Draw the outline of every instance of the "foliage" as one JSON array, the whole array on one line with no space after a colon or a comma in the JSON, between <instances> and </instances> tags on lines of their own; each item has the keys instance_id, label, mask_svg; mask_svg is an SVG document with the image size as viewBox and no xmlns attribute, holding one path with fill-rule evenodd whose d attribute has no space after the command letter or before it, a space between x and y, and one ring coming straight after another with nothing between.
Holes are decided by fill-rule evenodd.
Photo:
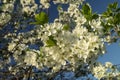
<instances>
[{"instance_id":1,"label":"foliage","mask_svg":"<svg viewBox=\"0 0 120 80\"><path fill-rule=\"evenodd\" d=\"M42 25L48 22L48 15L44 12L40 12L40 13L35 15L35 18L36 22L32 22L31 24Z\"/></svg>"}]
</instances>

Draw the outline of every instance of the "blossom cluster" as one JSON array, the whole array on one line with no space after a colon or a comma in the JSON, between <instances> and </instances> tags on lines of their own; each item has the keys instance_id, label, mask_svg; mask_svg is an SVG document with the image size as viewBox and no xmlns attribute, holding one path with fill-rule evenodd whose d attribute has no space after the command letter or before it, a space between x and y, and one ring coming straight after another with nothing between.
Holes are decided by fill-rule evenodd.
<instances>
[{"instance_id":1,"label":"blossom cluster","mask_svg":"<svg viewBox=\"0 0 120 80\"><path fill-rule=\"evenodd\" d=\"M8 3L6 0L4 0L0 3L3 3L1 7L0 5L0 11L2 11L2 13L0 13L0 25L3 25L7 23L7 21L8 23L11 18L11 15L8 13L12 13L13 9L14 11L14 6L13 5L15 1L13 0L14 1L10 0Z\"/></svg>"},{"instance_id":2,"label":"blossom cluster","mask_svg":"<svg viewBox=\"0 0 120 80\"><path fill-rule=\"evenodd\" d=\"M99 55L105 53L105 47L103 42L99 35L95 35L97 34L93 32L89 32L86 25L85 25L87 21L78 8L78 6L74 4L70 4L68 11L63 11L61 8L61 10L63 14L60 14L58 19L55 19L54 23L49 23L44 25L38 26L35 27L37 28L36 33L37 33L39 38L40 38L44 45L45 46L41 47L41 51L40 54L44 55L41 61L41 64L43 60L43 64L50 67L56 65L56 68L58 68L62 65L65 65L67 60L68 61L77 67L79 65L77 64L81 65L84 63L88 64L93 65L93 64L98 56ZM97 23L89 22L93 28L94 29L96 29L96 26L92 24L96 24L98 28L103 26L100 26L100 22L96 20L93 20ZM55 45L49 46L49 42L51 38L51 36L54 44ZM68 28L66 31L65 27L69 27ZM92 63L90 63L88 62L92 60ZM67 22L67 24L65 23L63 22ZM82 60L82 62L79 61Z\"/></svg>"},{"instance_id":3,"label":"blossom cluster","mask_svg":"<svg viewBox=\"0 0 120 80\"><path fill-rule=\"evenodd\" d=\"M38 7L38 6L35 2L35 0L20 0L21 6L22 4L22 9L23 13L28 13L26 14L30 15L36 11Z\"/></svg>"},{"instance_id":4,"label":"blossom cluster","mask_svg":"<svg viewBox=\"0 0 120 80\"><path fill-rule=\"evenodd\" d=\"M84 0L53 0L54 4L60 3L61 4L69 4L67 3L78 4L79 5L80 3L81 5ZM53 1L51 0L40 0L40 4L41 3L43 7L48 9L50 6L50 1Z\"/></svg>"},{"instance_id":5,"label":"blossom cluster","mask_svg":"<svg viewBox=\"0 0 120 80\"><path fill-rule=\"evenodd\" d=\"M111 77L115 77L120 75L119 71L118 71L112 63L108 62L106 62L105 65L103 65L99 63L98 63L96 67L93 68L93 72L96 78L99 79L105 78L110 79ZM119 78L119 77L118 76L118 78Z\"/></svg>"},{"instance_id":6,"label":"blossom cluster","mask_svg":"<svg viewBox=\"0 0 120 80\"><path fill-rule=\"evenodd\" d=\"M97 56L103 53L99 50L101 49L104 53L104 47L103 43L99 37L93 33L88 32L88 31L85 27L85 26L76 25L72 32L71 31L67 31L63 29L64 27L65 26L60 23L57 22L52 24L47 24L43 26L40 27L40 32L37 33L39 33L38 37L41 37L41 41L42 41L44 45L45 46L41 47L42 51L41 54L45 54L43 59L45 59L44 61L44 64L48 66L50 65L51 66L56 64L57 66L63 64L61 65L65 65L66 60L70 61L70 63L71 63L77 67L77 64L79 64L83 65L78 61L83 60L85 63L90 60L86 60L88 61L85 60L89 57L94 58L92 59L96 58L95 56ZM48 41L50 36L52 36L56 42L56 45L54 46L48 47L46 42ZM78 21L76 24L80 24ZM95 55L93 56L95 57L91 57L92 56ZM48 58L46 59L44 58ZM93 62L94 64L94 61Z\"/></svg>"}]
</instances>

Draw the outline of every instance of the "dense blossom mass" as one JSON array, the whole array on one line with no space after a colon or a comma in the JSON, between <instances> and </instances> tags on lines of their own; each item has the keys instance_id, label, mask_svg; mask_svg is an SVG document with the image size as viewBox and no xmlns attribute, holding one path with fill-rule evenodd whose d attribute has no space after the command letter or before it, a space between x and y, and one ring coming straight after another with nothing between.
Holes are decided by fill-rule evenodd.
<instances>
[{"instance_id":1,"label":"dense blossom mass","mask_svg":"<svg viewBox=\"0 0 120 80\"><path fill-rule=\"evenodd\" d=\"M105 46L105 42L111 42L111 38L113 38L109 35L105 36L107 35L104 34L105 28L102 21L104 21L106 24L108 19L102 19L104 18L100 15L95 15L93 16L91 10L91 8L89 4L84 5L85 8L87 8L88 12L85 12L85 9L80 9L80 5L83 5L83 0L40 0L39 4L34 0L2 0L2 6L0 6L1 13L0 14L0 25L3 26L12 26L14 27L14 31L4 35L4 38L8 40L7 45L7 51L14 54L12 54L14 58L14 59L17 66L24 64L34 66L39 69L44 69L45 67L50 68L52 68L52 73L59 71L63 66L70 66L70 70L76 71L76 69L81 68L81 69L86 65L88 65L88 71L92 74L93 74L95 78L100 79L108 77L112 75L114 77L118 75L120 75L119 71L117 69L113 69L113 64L107 61L105 65L100 64L96 61L99 56L104 54L106 51ZM52 23L48 23L47 21L43 21L48 19L44 11L40 14L35 15L38 13L40 9L41 10L46 10L51 6L53 6L49 3L53 1L54 4L69 4L69 6L66 11L61 7L63 6L58 6L59 17L55 19ZM32 30L24 32L24 28L30 27L34 25L34 26ZM38 49L30 48L30 45L38 46L40 48ZM92 17L97 16L96 18L90 18L87 16L92 15L92 16ZM1 64L0 67L4 69L5 66ZM8 63L12 60L11 59L10 57ZM16 18L11 18L14 16ZM35 21L33 18L35 16ZM39 18L39 17L43 19L39 19Z\"/></svg>"}]
</instances>

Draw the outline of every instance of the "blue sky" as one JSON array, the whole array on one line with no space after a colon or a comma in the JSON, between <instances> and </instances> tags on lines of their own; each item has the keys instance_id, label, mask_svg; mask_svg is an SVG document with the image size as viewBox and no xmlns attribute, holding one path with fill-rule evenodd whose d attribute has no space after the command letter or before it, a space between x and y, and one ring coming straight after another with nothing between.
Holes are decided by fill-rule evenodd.
<instances>
[{"instance_id":1,"label":"blue sky","mask_svg":"<svg viewBox=\"0 0 120 80\"><path fill-rule=\"evenodd\" d=\"M106 49L107 47L107 53L99 58L98 60L103 63L106 62L110 61L111 62L114 64L120 64L120 47L119 43L114 43L110 45L107 45ZM113 3L114 1L118 2L120 8L120 0L86 0L91 6L94 12L101 13L105 11L107 7L107 6L109 3Z\"/></svg>"},{"instance_id":2,"label":"blue sky","mask_svg":"<svg viewBox=\"0 0 120 80\"><path fill-rule=\"evenodd\" d=\"M120 0L84 0L90 4L94 12L101 13L105 11L106 9L108 4L111 3L115 2L115 1L119 3L119 7L120 5Z\"/></svg>"}]
</instances>

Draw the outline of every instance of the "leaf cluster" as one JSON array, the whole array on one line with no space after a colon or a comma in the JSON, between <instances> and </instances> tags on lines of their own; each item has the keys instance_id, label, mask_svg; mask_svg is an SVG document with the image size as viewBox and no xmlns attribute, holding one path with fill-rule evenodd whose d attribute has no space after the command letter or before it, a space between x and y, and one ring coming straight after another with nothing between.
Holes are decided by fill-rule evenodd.
<instances>
[{"instance_id":1,"label":"leaf cluster","mask_svg":"<svg viewBox=\"0 0 120 80\"><path fill-rule=\"evenodd\" d=\"M98 14L92 12L92 9L88 3L87 3L83 5L82 8L82 13L87 20L90 21L93 19L97 19L99 17Z\"/></svg>"},{"instance_id":2,"label":"leaf cluster","mask_svg":"<svg viewBox=\"0 0 120 80\"><path fill-rule=\"evenodd\" d=\"M113 34L112 33L115 32L119 35L120 30L119 32L118 30L118 26L116 26L120 24L120 8L118 7L118 3L116 2L113 3L108 5L107 10L102 14L102 18L105 19L107 19L102 21L102 26L104 26L104 32L105 34L109 33ZM111 32L111 31L112 31L113 32Z\"/></svg>"}]
</instances>

